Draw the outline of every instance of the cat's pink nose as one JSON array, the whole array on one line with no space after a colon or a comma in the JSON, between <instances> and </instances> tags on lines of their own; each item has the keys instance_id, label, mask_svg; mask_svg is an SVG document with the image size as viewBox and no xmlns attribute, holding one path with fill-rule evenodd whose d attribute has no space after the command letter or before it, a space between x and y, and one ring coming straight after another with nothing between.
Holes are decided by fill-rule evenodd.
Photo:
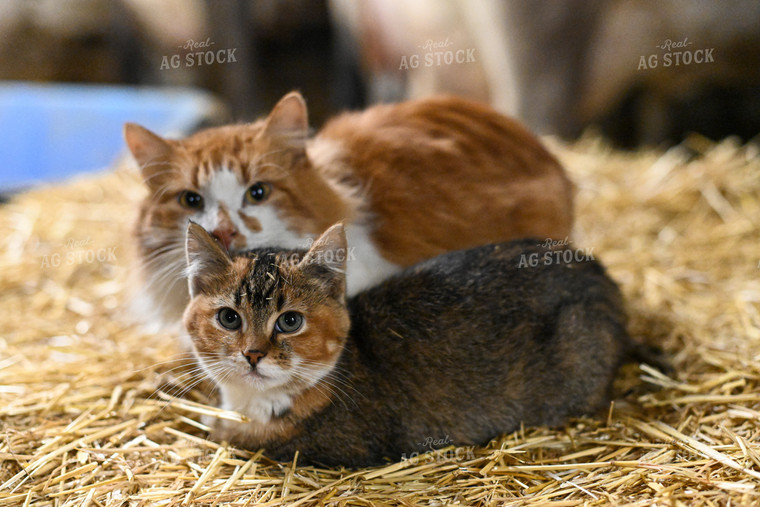
<instances>
[{"instance_id":1,"label":"cat's pink nose","mask_svg":"<svg viewBox=\"0 0 760 507\"><path fill-rule=\"evenodd\" d=\"M237 230L231 228L227 228L222 227L215 229L211 234L218 239L222 243L224 247L228 250L232 242L238 234Z\"/></svg>"},{"instance_id":2,"label":"cat's pink nose","mask_svg":"<svg viewBox=\"0 0 760 507\"><path fill-rule=\"evenodd\" d=\"M259 361L266 356L266 352L259 350L250 349L242 352L243 355L252 367L256 367Z\"/></svg>"}]
</instances>

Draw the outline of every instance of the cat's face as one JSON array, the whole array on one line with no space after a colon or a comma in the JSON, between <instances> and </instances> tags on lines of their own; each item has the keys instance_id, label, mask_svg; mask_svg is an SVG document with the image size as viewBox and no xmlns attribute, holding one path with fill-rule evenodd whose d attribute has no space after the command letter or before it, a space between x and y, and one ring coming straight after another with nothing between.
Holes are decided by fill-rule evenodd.
<instances>
[{"instance_id":1,"label":"cat's face","mask_svg":"<svg viewBox=\"0 0 760 507\"><path fill-rule=\"evenodd\" d=\"M205 130L180 141L164 139L135 124L125 125L126 142L139 166L150 193L142 206L142 219L138 227L138 233L164 235L166 229L175 230L183 240L188 218L214 234L230 251L270 244L276 239L282 247L295 247L309 231L292 218L301 206L298 176L310 169L304 146L308 129L305 105L299 94L288 94L275 108L269 118L250 124L235 125Z\"/></svg>"},{"instance_id":2,"label":"cat's face","mask_svg":"<svg viewBox=\"0 0 760 507\"><path fill-rule=\"evenodd\" d=\"M247 257L231 258L209 234L198 225L192 223L187 230L187 253L188 281L192 298L184 314L184 322L202 367L211 378L222 387L253 396L257 393L280 392L294 395L315 384L330 372L341 353L349 328L348 313L345 304L345 236L342 225L336 225L323 234L306 254L290 251L260 250Z\"/></svg>"}]
</instances>

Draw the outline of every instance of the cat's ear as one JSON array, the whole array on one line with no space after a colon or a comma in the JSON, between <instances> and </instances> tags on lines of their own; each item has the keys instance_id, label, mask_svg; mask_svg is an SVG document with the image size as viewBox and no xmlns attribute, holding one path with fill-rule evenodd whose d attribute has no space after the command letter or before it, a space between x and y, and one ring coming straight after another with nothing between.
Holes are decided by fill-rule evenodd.
<instances>
[{"instance_id":1,"label":"cat's ear","mask_svg":"<svg viewBox=\"0 0 760 507\"><path fill-rule=\"evenodd\" d=\"M271 136L287 140L295 146L303 146L308 136L308 115L306 103L300 93L294 91L287 94L278 102L266 120L264 130L265 133Z\"/></svg>"},{"instance_id":2,"label":"cat's ear","mask_svg":"<svg viewBox=\"0 0 760 507\"><path fill-rule=\"evenodd\" d=\"M194 222L190 222L187 228L186 237L186 248L187 276L191 298L202 292L207 292L211 289L213 281L230 269L232 265L232 261L229 255L221 245L202 227Z\"/></svg>"},{"instance_id":3,"label":"cat's ear","mask_svg":"<svg viewBox=\"0 0 760 507\"><path fill-rule=\"evenodd\" d=\"M126 123L124 126L124 137L127 145L133 157L140 167L144 181L151 187L159 186L158 176L167 172L164 163L168 161L172 153L172 146L170 142L164 139L147 129L139 125L132 123Z\"/></svg>"},{"instance_id":4,"label":"cat's ear","mask_svg":"<svg viewBox=\"0 0 760 507\"><path fill-rule=\"evenodd\" d=\"M318 278L328 286L333 297L341 298L345 295L346 285L345 271L348 258L348 251L344 225L341 223L337 223L324 232L312 245L298 265L307 276Z\"/></svg>"}]
</instances>

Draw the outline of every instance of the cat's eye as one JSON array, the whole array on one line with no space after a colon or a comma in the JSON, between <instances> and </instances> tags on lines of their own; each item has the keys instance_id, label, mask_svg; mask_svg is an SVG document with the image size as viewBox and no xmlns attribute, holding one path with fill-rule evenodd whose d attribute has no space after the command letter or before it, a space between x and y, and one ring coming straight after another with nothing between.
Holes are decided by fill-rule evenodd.
<instances>
[{"instance_id":1,"label":"cat's eye","mask_svg":"<svg viewBox=\"0 0 760 507\"><path fill-rule=\"evenodd\" d=\"M245 194L245 199L247 203L253 204L257 204L267 199L271 192L271 187L268 183L262 182L257 182L248 188Z\"/></svg>"},{"instance_id":2,"label":"cat's eye","mask_svg":"<svg viewBox=\"0 0 760 507\"><path fill-rule=\"evenodd\" d=\"M289 311L282 314L277 320L275 326L276 332L288 334L296 332L303 326L304 318L302 314L293 311Z\"/></svg>"},{"instance_id":3,"label":"cat's eye","mask_svg":"<svg viewBox=\"0 0 760 507\"><path fill-rule=\"evenodd\" d=\"M217 314L217 318L220 324L225 328L231 330L235 330L239 329L242 325L242 319L238 313L234 310L226 307L219 310Z\"/></svg>"},{"instance_id":4,"label":"cat's eye","mask_svg":"<svg viewBox=\"0 0 760 507\"><path fill-rule=\"evenodd\" d=\"M202 209L204 204L203 197L199 194L192 191L186 190L178 193L178 202L184 207L191 209Z\"/></svg>"}]
</instances>

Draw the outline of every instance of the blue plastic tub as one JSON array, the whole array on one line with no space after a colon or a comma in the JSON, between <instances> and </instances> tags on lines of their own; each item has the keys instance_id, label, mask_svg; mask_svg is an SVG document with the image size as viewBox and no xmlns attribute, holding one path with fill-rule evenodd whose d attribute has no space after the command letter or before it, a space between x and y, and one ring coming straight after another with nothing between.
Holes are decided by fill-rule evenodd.
<instances>
[{"instance_id":1,"label":"blue plastic tub","mask_svg":"<svg viewBox=\"0 0 760 507\"><path fill-rule=\"evenodd\" d=\"M128 121L139 123L160 134L183 135L218 109L218 102L210 93L186 88L148 88L96 85L35 84L20 82L0 83L0 194L39 183L59 180L78 173L97 171L109 167L125 150L122 134L123 124Z\"/></svg>"}]
</instances>

